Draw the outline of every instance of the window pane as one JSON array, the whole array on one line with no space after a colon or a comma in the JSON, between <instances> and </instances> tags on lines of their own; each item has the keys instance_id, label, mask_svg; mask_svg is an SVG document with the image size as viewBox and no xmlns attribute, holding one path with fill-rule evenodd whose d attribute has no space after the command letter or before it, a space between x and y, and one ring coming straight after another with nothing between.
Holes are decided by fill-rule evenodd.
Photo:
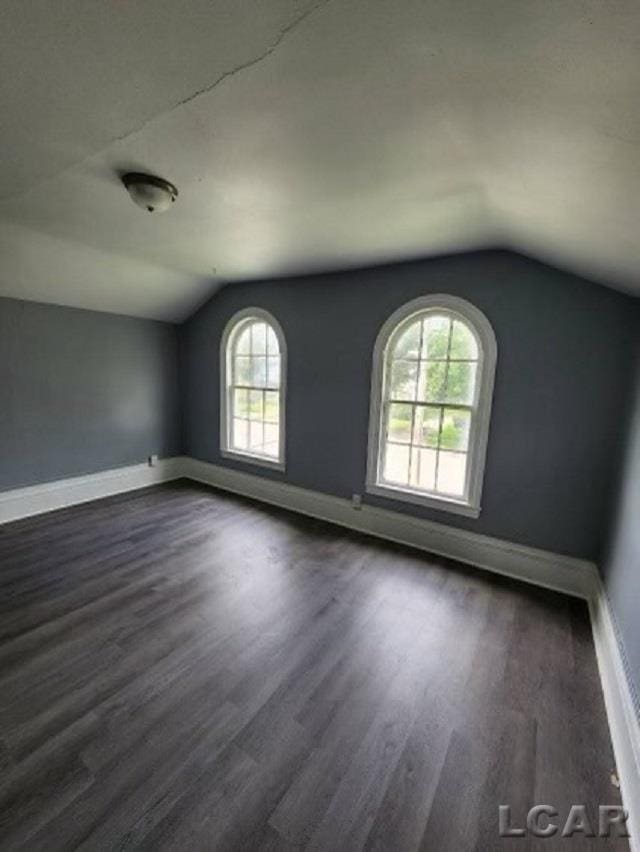
<instances>
[{"instance_id":1,"label":"window pane","mask_svg":"<svg viewBox=\"0 0 640 852\"><path fill-rule=\"evenodd\" d=\"M267 384L269 387L278 388L280 385L280 356L274 356L267 359Z\"/></svg>"},{"instance_id":2,"label":"window pane","mask_svg":"<svg viewBox=\"0 0 640 852\"><path fill-rule=\"evenodd\" d=\"M450 358L455 359L467 359L474 360L478 358L478 347L474 336L467 326L458 320L454 320L452 330Z\"/></svg>"},{"instance_id":3,"label":"window pane","mask_svg":"<svg viewBox=\"0 0 640 852\"><path fill-rule=\"evenodd\" d=\"M250 421L249 426L249 445L252 450L260 450L263 443L263 425L262 421Z\"/></svg>"},{"instance_id":4,"label":"window pane","mask_svg":"<svg viewBox=\"0 0 640 852\"><path fill-rule=\"evenodd\" d=\"M280 351L277 337L273 328L269 325L266 326L267 348L267 353L270 355L279 355Z\"/></svg>"},{"instance_id":5,"label":"window pane","mask_svg":"<svg viewBox=\"0 0 640 852\"><path fill-rule=\"evenodd\" d=\"M385 481L396 484L407 485L409 476L409 460L410 446L406 446L396 445L388 443L386 446L384 469L383 477Z\"/></svg>"},{"instance_id":6,"label":"window pane","mask_svg":"<svg viewBox=\"0 0 640 852\"><path fill-rule=\"evenodd\" d=\"M247 385L251 384L251 357L237 356L235 359L235 367L234 384L239 385Z\"/></svg>"},{"instance_id":7,"label":"window pane","mask_svg":"<svg viewBox=\"0 0 640 852\"><path fill-rule=\"evenodd\" d=\"M279 453L279 446L278 442L268 442L270 443L265 443L263 451L264 455L268 456L274 459L278 459Z\"/></svg>"},{"instance_id":8,"label":"window pane","mask_svg":"<svg viewBox=\"0 0 640 852\"><path fill-rule=\"evenodd\" d=\"M266 357L260 356L253 356L251 359L251 379L250 384L255 387L262 387L266 386L266 375L267 361Z\"/></svg>"},{"instance_id":9,"label":"window pane","mask_svg":"<svg viewBox=\"0 0 640 852\"><path fill-rule=\"evenodd\" d=\"M464 491L467 456L465 453L456 453L440 451L438 463L437 486L437 491L454 496L463 496Z\"/></svg>"},{"instance_id":10,"label":"window pane","mask_svg":"<svg viewBox=\"0 0 640 852\"><path fill-rule=\"evenodd\" d=\"M235 349L235 354L243 354L247 355L250 354L251 325L246 325L237 338Z\"/></svg>"},{"instance_id":11,"label":"window pane","mask_svg":"<svg viewBox=\"0 0 640 852\"><path fill-rule=\"evenodd\" d=\"M475 379L477 364L474 362L451 362L449 365L447 383L446 401L450 403L454 403L470 405L473 401L475 386Z\"/></svg>"},{"instance_id":12,"label":"window pane","mask_svg":"<svg viewBox=\"0 0 640 852\"><path fill-rule=\"evenodd\" d=\"M388 432L388 438L393 441L403 443L410 443L411 437L412 409L412 405L400 404L392 404L389 409Z\"/></svg>"},{"instance_id":13,"label":"window pane","mask_svg":"<svg viewBox=\"0 0 640 852\"><path fill-rule=\"evenodd\" d=\"M424 359L446 359L448 350L451 321L447 316L430 315L423 322L423 340L422 353L421 357Z\"/></svg>"},{"instance_id":14,"label":"window pane","mask_svg":"<svg viewBox=\"0 0 640 852\"><path fill-rule=\"evenodd\" d=\"M418 359L420 348L421 320L417 320L406 329L398 338L393 350L392 357L395 359Z\"/></svg>"},{"instance_id":15,"label":"window pane","mask_svg":"<svg viewBox=\"0 0 640 852\"><path fill-rule=\"evenodd\" d=\"M466 451L468 448L469 438L470 422L471 416L469 411L454 409L445 409L444 412L440 443L440 447L444 449L459 450Z\"/></svg>"},{"instance_id":16,"label":"window pane","mask_svg":"<svg viewBox=\"0 0 640 852\"><path fill-rule=\"evenodd\" d=\"M264 434L265 450L268 445L274 445L277 454L279 439L279 429L278 425L266 423L264 426Z\"/></svg>"},{"instance_id":17,"label":"window pane","mask_svg":"<svg viewBox=\"0 0 640 852\"><path fill-rule=\"evenodd\" d=\"M267 328L265 322L257 322L252 325L252 355L266 355Z\"/></svg>"},{"instance_id":18,"label":"window pane","mask_svg":"<svg viewBox=\"0 0 640 852\"><path fill-rule=\"evenodd\" d=\"M412 487L427 491L433 491L435 486L436 461L437 451L435 450L413 447L411 451L411 473L410 484Z\"/></svg>"},{"instance_id":19,"label":"window pane","mask_svg":"<svg viewBox=\"0 0 640 852\"><path fill-rule=\"evenodd\" d=\"M402 400L414 400L415 398L418 366L417 362L400 360L392 362L389 393L390 398Z\"/></svg>"},{"instance_id":20,"label":"window pane","mask_svg":"<svg viewBox=\"0 0 640 852\"><path fill-rule=\"evenodd\" d=\"M429 362L421 362L420 367L420 375L418 399L425 402L438 402L445 401L445 385L447 370L447 363L442 361L433 361Z\"/></svg>"},{"instance_id":21,"label":"window pane","mask_svg":"<svg viewBox=\"0 0 640 852\"><path fill-rule=\"evenodd\" d=\"M248 392L249 396L249 417L253 420L263 420L263 392L261 391L252 390Z\"/></svg>"},{"instance_id":22,"label":"window pane","mask_svg":"<svg viewBox=\"0 0 640 852\"><path fill-rule=\"evenodd\" d=\"M264 419L277 424L279 420L279 396L278 392L271 392L267 391L265 394L265 402Z\"/></svg>"},{"instance_id":23,"label":"window pane","mask_svg":"<svg viewBox=\"0 0 640 852\"><path fill-rule=\"evenodd\" d=\"M234 389L234 405L233 414L237 417L248 418L249 414L249 392L244 389Z\"/></svg>"},{"instance_id":24,"label":"window pane","mask_svg":"<svg viewBox=\"0 0 640 852\"><path fill-rule=\"evenodd\" d=\"M415 422L414 443L434 448L438 447L438 438L440 426L440 418L442 409L439 407L433 407L417 406L415 414Z\"/></svg>"},{"instance_id":25,"label":"window pane","mask_svg":"<svg viewBox=\"0 0 640 852\"><path fill-rule=\"evenodd\" d=\"M248 445L248 421L235 418L234 417L232 429L232 444L233 448L243 450L247 449Z\"/></svg>"}]
</instances>

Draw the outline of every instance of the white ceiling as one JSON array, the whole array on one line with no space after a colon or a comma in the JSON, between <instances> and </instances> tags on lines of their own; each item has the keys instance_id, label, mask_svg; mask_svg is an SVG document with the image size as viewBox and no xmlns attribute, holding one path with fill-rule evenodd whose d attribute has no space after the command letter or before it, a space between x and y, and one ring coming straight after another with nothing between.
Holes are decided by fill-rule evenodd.
<instances>
[{"instance_id":1,"label":"white ceiling","mask_svg":"<svg viewBox=\"0 0 640 852\"><path fill-rule=\"evenodd\" d=\"M377 0L97 0L4 0L0 14L0 113L2 125L0 171L0 295L180 321L222 283L242 279L348 266L489 245L509 245L640 295L640 5L637 0ZM130 202L116 175L126 169L152 171L177 184L180 198L167 214L146 214Z\"/></svg>"}]
</instances>

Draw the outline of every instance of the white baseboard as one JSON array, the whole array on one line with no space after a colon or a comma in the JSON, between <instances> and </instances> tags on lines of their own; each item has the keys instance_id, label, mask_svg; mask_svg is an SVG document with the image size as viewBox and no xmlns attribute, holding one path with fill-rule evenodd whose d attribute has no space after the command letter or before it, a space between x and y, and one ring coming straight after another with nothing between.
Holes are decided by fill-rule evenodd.
<instances>
[{"instance_id":1,"label":"white baseboard","mask_svg":"<svg viewBox=\"0 0 640 852\"><path fill-rule=\"evenodd\" d=\"M541 550L364 504L357 510L348 500L188 457L161 459L155 466L141 464L0 492L0 524L6 522L183 477L362 532L450 558L497 573L580 597L591 598L599 577L595 565L589 562Z\"/></svg>"},{"instance_id":2,"label":"white baseboard","mask_svg":"<svg viewBox=\"0 0 640 852\"><path fill-rule=\"evenodd\" d=\"M625 670L622 653L617 637L612 613L607 594L599 578L597 588L589 603L594 641L618 775L624 804L629 813L630 847L632 852L640 852L640 723L635 709L630 686Z\"/></svg>"},{"instance_id":3,"label":"white baseboard","mask_svg":"<svg viewBox=\"0 0 640 852\"><path fill-rule=\"evenodd\" d=\"M154 467L147 464L133 465L16 489L0 492L0 524L69 506L167 481L182 476L183 458L160 459Z\"/></svg>"},{"instance_id":4,"label":"white baseboard","mask_svg":"<svg viewBox=\"0 0 640 852\"><path fill-rule=\"evenodd\" d=\"M188 478L375 536L403 544L521 580L583 598L590 598L597 576L597 569L593 563L454 528L447 525L416 518L401 513L364 504L357 510L349 500L190 458L184 458L183 473Z\"/></svg>"},{"instance_id":5,"label":"white baseboard","mask_svg":"<svg viewBox=\"0 0 640 852\"><path fill-rule=\"evenodd\" d=\"M624 803L630 814L631 852L640 852L640 726L635 712L609 605L595 565L590 562L533 548L368 505L356 509L348 500L187 457L175 457L159 461L155 467L141 464L0 493L0 523L183 477L375 536L463 562L482 569L586 599L589 605L599 669Z\"/></svg>"}]
</instances>

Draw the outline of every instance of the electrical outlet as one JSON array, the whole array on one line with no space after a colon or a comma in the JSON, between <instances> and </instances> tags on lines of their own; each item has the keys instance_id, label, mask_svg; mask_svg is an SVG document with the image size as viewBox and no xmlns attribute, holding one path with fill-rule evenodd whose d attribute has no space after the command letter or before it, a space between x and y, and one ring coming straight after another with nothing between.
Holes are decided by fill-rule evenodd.
<instances>
[{"instance_id":1,"label":"electrical outlet","mask_svg":"<svg viewBox=\"0 0 640 852\"><path fill-rule=\"evenodd\" d=\"M352 504L353 508L358 510L362 508L362 495L357 493L352 493Z\"/></svg>"},{"instance_id":2,"label":"electrical outlet","mask_svg":"<svg viewBox=\"0 0 640 852\"><path fill-rule=\"evenodd\" d=\"M158 456L157 454L153 454L148 457L148 464L151 468L152 467L156 466L158 462Z\"/></svg>"}]
</instances>

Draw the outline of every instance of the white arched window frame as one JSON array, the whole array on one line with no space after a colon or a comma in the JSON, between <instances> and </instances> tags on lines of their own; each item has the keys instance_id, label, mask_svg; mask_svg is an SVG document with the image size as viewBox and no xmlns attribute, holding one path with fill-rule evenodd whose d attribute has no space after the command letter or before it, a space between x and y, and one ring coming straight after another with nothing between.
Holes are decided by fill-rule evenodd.
<instances>
[{"instance_id":1,"label":"white arched window frame","mask_svg":"<svg viewBox=\"0 0 640 852\"><path fill-rule=\"evenodd\" d=\"M479 517L491 411L497 351L496 339L490 323L482 312L466 300L444 294L435 294L416 299L399 308L384 324L376 340L373 358L366 489L370 493L472 517ZM445 377L441 399L427 399L427 392L416 378L414 398L392 399L392 364L401 361L414 369L410 360L415 360L416 376L436 365ZM452 364L462 365L455 368L470 371L474 363L475 381L471 397L462 404L448 401L447 390L449 371ZM430 325L449 322L449 335L445 356L432 360L425 355L429 324L420 321L430 319ZM451 359L453 330L455 321L471 334L477 348L477 358ZM403 334L420 322L417 357L413 359L396 357L396 350ZM445 460L450 470L452 457L457 464L457 477L454 469L455 488L438 487L438 460ZM462 451L442 447L444 416L455 421L447 436L463 434ZM430 485L433 472L433 487L415 484L421 478L413 475L414 458L420 459L427 458L428 473L423 477ZM396 457L401 468L408 455L407 482L391 469ZM402 434L402 422L392 418L399 410L405 418L411 411L411 422ZM420 433L416 436L415 413L421 411ZM425 410L432 419L432 429L424 428ZM465 429L456 433L456 412ZM400 432L404 443L391 440ZM454 452L461 454L457 461Z\"/></svg>"},{"instance_id":2,"label":"white arched window frame","mask_svg":"<svg viewBox=\"0 0 640 852\"><path fill-rule=\"evenodd\" d=\"M225 457L232 458L280 470L285 470L285 432L287 353L285 337L278 321L268 312L260 308L250 307L237 312L227 323L222 336L220 350L221 379L220 384L220 432L221 454Z\"/></svg>"}]
</instances>

